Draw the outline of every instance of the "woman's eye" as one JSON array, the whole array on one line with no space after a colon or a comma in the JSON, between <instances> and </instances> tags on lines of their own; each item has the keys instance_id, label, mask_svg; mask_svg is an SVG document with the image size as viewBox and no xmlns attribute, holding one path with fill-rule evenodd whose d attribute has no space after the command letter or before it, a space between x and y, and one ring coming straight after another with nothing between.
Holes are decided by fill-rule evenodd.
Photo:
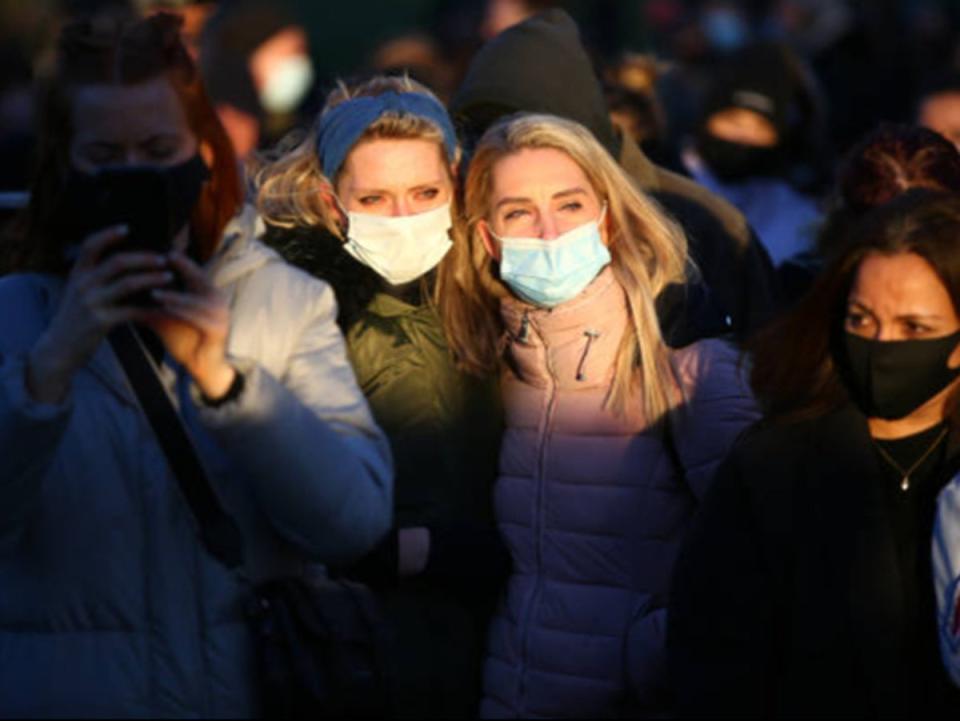
<instances>
[{"instance_id":1,"label":"woman's eye","mask_svg":"<svg viewBox=\"0 0 960 721\"><path fill-rule=\"evenodd\" d=\"M868 322L867 316L861 313L852 312L847 314L846 321L847 327L853 329L860 329L866 326Z\"/></svg>"},{"instance_id":2,"label":"woman's eye","mask_svg":"<svg viewBox=\"0 0 960 721\"><path fill-rule=\"evenodd\" d=\"M528 212L524 209L517 208L506 213L502 218L506 221L515 220L525 215Z\"/></svg>"},{"instance_id":3,"label":"woman's eye","mask_svg":"<svg viewBox=\"0 0 960 721\"><path fill-rule=\"evenodd\" d=\"M904 323L906 332L910 335L924 335L930 332L931 329L923 324L911 321L908 321Z\"/></svg>"},{"instance_id":4,"label":"woman's eye","mask_svg":"<svg viewBox=\"0 0 960 721\"><path fill-rule=\"evenodd\" d=\"M580 210L583 208L583 204L578 201L571 201L561 206L562 210L570 212L575 212Z\"/></svg>"},{"instance_id":5,"label":"woman's eye","mask_svg":"<svg viewBox=\"0 0 960 721\"><path fill-rule=\"evenodd\" d=\"M431 200L436 198L439 194L439 189L435 188L429 188L420 191L419 194L420 199L425 200Z\"/></svg>"},{"instance_id":6,"label":"woman's eye","mask_svg":"<svg viewBox=\"0 0 960 721\"><path fill-rule=\"evenodd\" d=\"M359 199L359 203L364 206L372 206L377 204L381 200L382 196L372 195L363 196Z\"/></svg>"},{"instance_id":7,"label":"woman's eye","mask_svg":"<svg viewBox=\"0 0 960 721\"><path fill-rule=\"evenodd\" d=\"M121 151L107 148L94 148L89 150L84 154L88 162L94 166L99 167L119 163L123 161L123 154Z\"/></svg>"},{"instance_id":8,"label":"woman's eye","mask_svg":"<svg viewBox=\"0 0 960 721\"><path fill-rule=\"evenodd\" d=\"M175 154L176 150L175 148L168 146L158 146L149 148L148 153L149 157L153 159L162 161L170 158Z\"/></svg>"}]
</instances>

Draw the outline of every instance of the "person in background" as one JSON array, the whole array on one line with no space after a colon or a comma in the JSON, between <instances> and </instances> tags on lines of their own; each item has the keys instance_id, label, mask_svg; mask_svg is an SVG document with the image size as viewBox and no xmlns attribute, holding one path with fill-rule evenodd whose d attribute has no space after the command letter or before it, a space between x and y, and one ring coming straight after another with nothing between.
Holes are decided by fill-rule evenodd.
<instances>
[{"instance_id":1,"label":"person in background","mask_svg":"<svg viewBox=\"0 0 960 721\"><path fill-rule=\"evenodd\" d=\"M300 119L298 113L310 100L316 80L306 31L283 2L263 3L254 0L222 2L204 26L200 41L200 65L220 117L241 160L247 160L259 147L268 147L294 127Z\"/></svg>"},{"instance_id":2,"label":"person in background","mask_svg":"<svg viewBox=\"0 0 960 721\"><path fill-rule=\"evenodd\" d=\"M618 133L612 125L602 89L580 40L577 25L566 12L553 8L508 29L490 41L475 56L462 83L450 104L451 112L471 145L499 117L520 111L548 113L573 120L587 126L606 150L619 162L640 189L655 198L680 222L690 242L689 258L700 271L666 290L657 303L662 327L669 344L680 347L702 337L730 333L743 340L777 309L777 280L768 255L754 237L742 214L724 200L690 180L652 164L629 135Z\"/></svg>"},{"instance_id":3,"label":"person in background","mask_svg":"<svg viewBox=\"0 0 960 721\"><path fill-rule=\"evenodd\" d=\"M200 54L200 41L204 28L216 10L220 0L141 0L140 4L147 15L159 12L165 12L179 16L183 22L181 33L183 43L194 62L198 62Z\"/></svg>"},{"instance_id":4,"label":"person in background","mask_svg":"<svg viewBox=\"0 0 960 721\"><path fill-rule=\"evenodd\" d=\"M244 205L235 157L180 36L180 20L161 13L150 18L74 23L65 26L40 110L42 152L20 234L2 250L16 272L0 278L0 504L0 657L16 660L0 667L0 709L14 717L251 717L259 712L252 636L245 620L251 583L297 573L308 563L344 562L368 552L390 524L392 472L387 442L373 420L347 360L329 287L290 267L255 239L256 211ZM147 416L116 354L121 338L165 391L224 509L240 532L246 562L242 575L226 567L200 537L214 531L198 522ZM102 202L119 188L139 211Z\"/></svg>"},{"instance_id":5,"label":"person in background","mask_svg":"<svg viewBox=\"0 0 960 721\"><path fill-rule=\"evenodd\" d=\"M652 55L628 53L604 71L604 92L612 123L622 133L630 136L648 157L660 165L666 165L673 169L680 169L680 160L669 133L666 111L659 97L658 86L660 78L669 68L668 64L660 62Z\"/></svg>"},{"instance_id":6,"label":"person in background","mask_svg":"<svg viewBox=\"0 0 960 721\"><path fill-rule=\"evenodd\" d=\"M676 550L715 469L738 433L759 416L738 367L738 352L723 340L704 340L679 351L669 351L660 332L653 300L666 285L683 277L687 259L684 233L632 181L584 126L554 116L522 115L496 122L479 141L466 178L465 199L468 231L442 269L439 299L451 348L464 369L480 374L499 372L507 422L495 495L496 520L512 554L514 570L489 634L482 717L562 717L657 716L667 709L662 660L668 581Z\"/></svg>"},{"instance_id":7,"label":"person in background","mask_svg":"<svg viewBox=\"0 0 960 721\"><path fill-rule=\"evenodd\" d=\"M916 118L917 124L935 131L960 149L960 73L954 72L939 77L927 83L921 92L917 103Z\"/></svg>"},{"instance_id":8,"label":"person in background","mask_svg":"<svg viewBox=\"0 0 960 721\"><path fill-rule=\"evenodd\" d=\"M668 659L680 717L771 718L955 718L960 699L940 664L929 548L937 494L957 471L958 451L956 396L960 373L960 198L919 189L879 207L858 222L803 302L755 338L752 385L766 412L766 421L738 444L717 475L677 561L668 618Z\"/></svg>"},{"instance_id":9,"label":"person in background","mask_svg":"<svg viewBox=\"0 0 960 721\"><path fill-rule=\"evenodd\" d=\"M377 419L388 435L396 463L395 525L373 554L341 573L369 584L377 591L396 639L390 665L395 678L396 714L401 717L474 717L479 700L480 666L486 625L509 562L492 521L491 498L501 431L501 416L494 378L476 379L456 370L437 312L436 267L443 263L458 229L455 179L461 152L446 110L426 87L404 77L375 77L365 83L333 90L311 134L259 173L259 206L269 228L266 239L290 261L333 285L350 357L360 385Z\"/></svg>"},{"instance_id":10,"label":"person in background","mask_svg":"<svg viewBox=\"0 0 960 721\"><path fill-rule=\"evenodd\" d=\"M556 4L555 0L486 0L480 31L481 37L485 40L489 40L504 31L530 18L539 12Z\"/></svg>"},{"instance_id":11,"label":"person in background","mask_svg":"<svg viewBox=\"0 0 960 721\"><path fill-rule=\"evenodd\" d=\"M795 134L790 123L791 114L798 115L795 85L782 50L779 46L752 46L727 62L717 74L707 93L696 132L695 144L684 153L684 163L695 180L726 199L743 212L777 267L790 258L812 248L820 215L815 201L794 189L789 181L791 145Z\"/></svg>"},{"instance_id":12,"label":"person in background","mask_svg":"<svg viewBox=\"0 0 960 721\"><path fill-rule=\"evenodd\" d=\"M837 173L836 186L827 204L826 214L817 235L817 244L815 250L787 261L779 267L784 296L788 301L796 301L810 288L825 259L838 253L849 236L851 228L869 211L912 189L923 188L949 193L960 193L960 154L953 145L932 130L916 126L884 123L862 138L848 153L841 163Z\"/></svg>"}]
</instances>

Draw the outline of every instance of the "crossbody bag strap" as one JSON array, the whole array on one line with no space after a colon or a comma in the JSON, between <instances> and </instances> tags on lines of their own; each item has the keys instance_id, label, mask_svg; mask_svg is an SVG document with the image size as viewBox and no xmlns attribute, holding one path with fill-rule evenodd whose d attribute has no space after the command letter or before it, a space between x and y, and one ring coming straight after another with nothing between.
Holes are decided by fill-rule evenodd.
<instances>
[{"instance_id":1,"label":"crossbody bag strap","mask_svg":"<svg viewBox=\"0 0 960 721\"><path fill-rule=\"evenodd\" d=\"M135 330L126 323L111 330L108 340L133 389L139 404L149 423L197 523L202 541L208 552L229 568L234 569L243 564L243 545L241 533L235 522L224 510L212 486L195 448L184 427L180 417L158 376Z\"/></svg>"}]
</instances>

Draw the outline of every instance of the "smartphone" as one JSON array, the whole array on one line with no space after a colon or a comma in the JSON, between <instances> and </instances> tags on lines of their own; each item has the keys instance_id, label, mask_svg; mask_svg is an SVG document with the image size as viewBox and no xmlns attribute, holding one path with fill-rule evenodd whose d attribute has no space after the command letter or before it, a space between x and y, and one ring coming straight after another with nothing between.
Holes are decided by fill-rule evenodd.
<instances>
[{"instance_id":1,"label":"smartphone","mask_svg":"<svg viewBox=\"0 0 960 721\"><path fill-rule=\"evenodd\" d=\"M170 211L171 190L168 175L161 170L144 167L103 168L97 173L95 191L92 195L88 218L97 229L123 224L129 229L126 238L111 249L111 252L146 251L165 254L170 252L174 235L181 229L172 227L174 220ZM149 291L132 294L129 303L146 306L156 305ZM182 290L182 280L176 277L169 287Z\"/></svg>"}]
</instances>

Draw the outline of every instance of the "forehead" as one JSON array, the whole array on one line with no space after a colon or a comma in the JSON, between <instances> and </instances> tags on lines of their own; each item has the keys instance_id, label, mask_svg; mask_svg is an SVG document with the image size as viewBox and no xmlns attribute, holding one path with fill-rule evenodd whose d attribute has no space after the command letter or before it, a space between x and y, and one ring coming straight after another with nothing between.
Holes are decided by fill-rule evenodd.
<instances>
[{"instance_id":1,"label":"forehead","mask_svg":"<svg viewBox=\"0 0 960 721\"><path fill-rule=\"evenodd\" d=\"M423 139L374 139L361 142L350 151L344 164L340 184L349 187L376 188L380 189L410 187L428 183L449 181L449 173L443 148L436 142Z\"/></svg>"},{"instance_id":2,"label":"forehead","mask_svg":"<svg viewBox=\"0 0 960 721\"><path fill-rule=\"evenodd\" d=\"M851 292L851 300L856 300L865 304L876 313L893 317L906 314L937 314L952 317L955 312L947 289L930 264L921 257L913 253L902 253L886 255L874 253L867 256L859 266Z\"/></svg>"},{"instance_id":3,"label":"forehead","mask_svg":"<svg viewBox=\"0 0 960 721\"><path fill-rule=\"evenodd\" d=\"M134 142L159 134L181 134L190 132L184 110L170 82L163 76L145 82L131 85L84 85L72 90L71 108L75 142L100 142L121 143Z\"/></svg>"},{"instance_id":4,"label":"forehead","mask_svg":"<svg viewBox=\"0 0 960 721\"><path fill-rule=\"evenodd\" d=\"M505 156L495 162L492 169L492 191L495 199L502 197L524 197L543 194L548 195L575 187L581 187L591 193L593 185L580 165L564 152L553 148L526 148Z\"/></svg>"}]
</instances>

